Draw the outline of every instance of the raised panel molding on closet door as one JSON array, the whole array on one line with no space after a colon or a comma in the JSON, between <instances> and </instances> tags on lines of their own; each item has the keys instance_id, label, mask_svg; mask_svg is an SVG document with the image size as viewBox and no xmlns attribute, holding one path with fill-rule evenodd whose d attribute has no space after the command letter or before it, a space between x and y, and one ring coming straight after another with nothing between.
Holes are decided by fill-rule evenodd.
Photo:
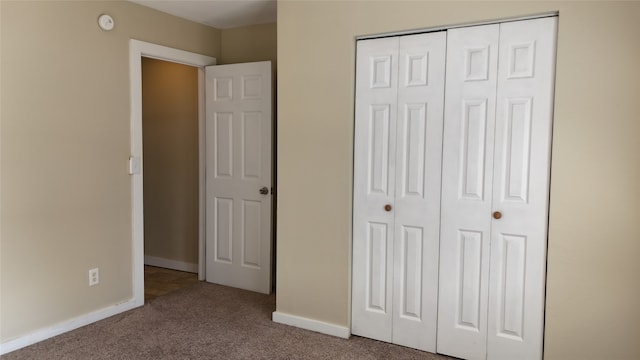
<instances>
[{"instance_id":1,"label":"raised panel molding on closet door","mask_svg":"<svg viewBox=\"0 0 640 360\"><path fill-rule=\"evenodd\" d=\"M489 274L493 152L499 24L452 29L448 31L444 130L443 141L439 292L437 352L466 359L486 359L487 309Z\"/></svg>"},{"instance_id":2,"label":"raised panel molding on closet door","mask_svg":"<svg viewBox=\"0 0 640 360\"><path fill-rule=\"evenodd\" d=\"M492 225L487 358L492 360L529 359L541 359L544 318L544 306L550 149L553 102L555 47L557 17L500 24L500 48L498 78L494 172L493 211L501 211L503 217L494 220Z\"/></svg>"},{"instance_id":3,"label":"raised panel molding on closet door","mask_svg":"<svg viewBox=\"0 0 640 360\"><path fill-rule=\"evenodd\" d=\"M541 359L542 353L550 154L557 17L451 29L446 31L357 41L354 165L352 314L352 334L471 360Z\"/></svg>"},{"instance_id":4,"label":"raised panel molding on closet door","mask_svg":"<svg viewBox=\"0 0 640 360\"><path fill-rule=\"evenodd\" d=\"M359 41L357 49L354 184L352 315L352 333L359 335L434 352L436 343L438 278L438 256L442 136L446 33L440 32L382 39Z\"/></svg>"},{"instance_id":5,"label":"raised panel molding on closet door","mask_svg":"<svg viewBox=\"0 0 640 360\"><path fill-rule=\"evenodd\" d=\"M354 162L354 185L352 303L352 333L358 335L388 342L392 342L392 285L393 263L393 237L394 231L393 212L395 189L395 163L398 71L398 50L399 38L393 38L359 41L357 45L356 100Z\"/></svg>"},{"instance_id":6,"label":"raised panel molding on closet door","mask_svg":"<svg viewBox=\"0 0 640 360\"><path fill-rule=\"evenodd\" d=\"M446 37L445 31L400 37L397 132L395 211L393 302L393 343L433 352L436 350L440 198L444 93L444 80Z\"/></svg>"}]
</instances>

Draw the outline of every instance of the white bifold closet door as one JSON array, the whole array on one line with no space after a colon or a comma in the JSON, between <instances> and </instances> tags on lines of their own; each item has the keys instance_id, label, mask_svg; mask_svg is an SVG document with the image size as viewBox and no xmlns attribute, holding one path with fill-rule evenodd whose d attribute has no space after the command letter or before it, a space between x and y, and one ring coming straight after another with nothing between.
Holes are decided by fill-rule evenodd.
<instances>
[{"instance_id":1,"label":"white bifold closet door","mask_svg":"<svg viewBox=\"0 0 640 360\"><path fill-rule=\"evenodd\" d=\"M434 33L359 41L357 47L357 61L354 184L352 327L353 334L435 352L438 282L438 257L444 83L446 32Z\"/></svg>"},{"instance_id":2,"label":"white bifold closet door","mask_svg":"<svg viewBox=\"0 0 640 360\"><path fill-rule=\"evenodd\" d=\"M466 359L541 359L543 335L550 149L557 17L448 30L442 182L438 329L437 352Z\"/></svg>"}]
</instances>

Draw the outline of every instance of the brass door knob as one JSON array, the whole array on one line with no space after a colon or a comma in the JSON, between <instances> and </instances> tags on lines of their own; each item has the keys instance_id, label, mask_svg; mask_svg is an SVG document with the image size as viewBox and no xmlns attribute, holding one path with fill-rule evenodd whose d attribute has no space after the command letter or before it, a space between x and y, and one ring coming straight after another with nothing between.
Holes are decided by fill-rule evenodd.
<instances>
[{"instance_id":1,"label":"brass door knob","mask_svg":"<svg viewBox=\"0 0 640 360\"><path fill-rule=\"evenodd\" d=\"M392 206L389 204L387 204L384 206L384 210L388 212L392 210Z\"/></svg>"},{"instance_id":2,"label":"brass door knob","mask_svg":"<svg viewBox=\"0 0 640 360\"><path fill-rule=\"evenodd\" d=\"M501 212L497 211L493 212L493 218L496 219L500 219L502 216Z\"/></svg>"}]
</instances>

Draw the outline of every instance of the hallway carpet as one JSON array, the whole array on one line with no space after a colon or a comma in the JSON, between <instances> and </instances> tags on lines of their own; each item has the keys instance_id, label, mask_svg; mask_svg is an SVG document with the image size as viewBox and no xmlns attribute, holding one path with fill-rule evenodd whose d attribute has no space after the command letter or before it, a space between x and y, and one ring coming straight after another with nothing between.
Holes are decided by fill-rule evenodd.
<instances>
[{"instance_id":1,"label":"hallway carpet","mask_svg":"<svg viewBox=\"0 0 640 360\"><path fill-rule=\"evenodd\" d=\"M2 356L2 360L45 359L85 360L92 359L130 359L134 360L185 359L195 360L200 359L408 359L445 360L450 358L355 336L347 340L271 322L271 314L275 308L275 296L262 294L201 282L149 301L142 307L129 311Z\"/></svg>"}]
</instances>

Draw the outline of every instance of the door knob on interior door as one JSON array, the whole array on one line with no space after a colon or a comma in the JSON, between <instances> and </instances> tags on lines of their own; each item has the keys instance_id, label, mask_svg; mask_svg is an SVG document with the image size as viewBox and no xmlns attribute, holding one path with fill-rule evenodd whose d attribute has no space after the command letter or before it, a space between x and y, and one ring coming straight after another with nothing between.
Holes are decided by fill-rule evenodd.
<instances>
[{"instance_id":1,"label":"door knob on interior door","mask_svg":"<svg viewBox=\"0 0 640 360\"><path fill-rule=\"evenodd\" d=\"M392 206L389 204L387 204L384 206L384 210L388 212L392 210Z\"/></svg>"},{"instance_id":2,"label":"door knob on interior door","mask_svg":"<svg viewBox=\"0 0 640 360\"><path fill-rule=\"evenodd\" d=\"M501 212L497 211L496 210L493 214L493 218L496 219L500 219L502 216Z\"/></svg>"},{"instance_id":3,"label":"door knob on interior door","mask_svg":"<svg viewBox=\"0 0 640 360\"><path fill-rule=\"evenodd\" d=\"M265 195L269 193L269 189L265 186L261 188L260 187L259 192L260 194Z\"/></svg>"}]
</instances>

